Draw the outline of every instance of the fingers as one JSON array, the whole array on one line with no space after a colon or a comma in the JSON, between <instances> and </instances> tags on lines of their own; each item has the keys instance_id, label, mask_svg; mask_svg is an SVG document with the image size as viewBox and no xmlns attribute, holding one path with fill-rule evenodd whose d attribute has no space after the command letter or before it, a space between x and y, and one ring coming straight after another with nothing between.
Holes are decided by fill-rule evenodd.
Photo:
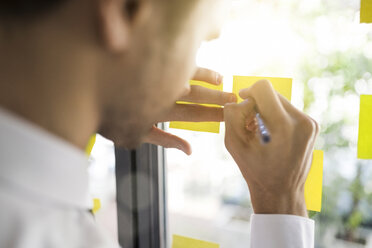
<instances>
[{"instance_id":1,"label":"fingers","mask_svg":"<svg viewBox=\"0 0 372 248\"><path fill-rule=\"evenodd\" d=\"M315 142L320 130L318 123L312 118L299 110L295 107L284 97L278 93L278 96L283 106L286 110L296 122L299 129L300 128L303 135L303 138L308 140L307 146L305 146L305 158L308 163L304 168L303 174L305 178L306 178L310 169L313 153Z\"/></svg>"},{"instance_id":2,"label":"fingers","mask_svg":"<svg viewBox=\"0 0 372 248\"><path fill-rule=\"evenodd\" d=\"M288 116L288 115L283 106L276 92L273 88L270 82L266 80L260 80L251 87L241 90L238 94L244 99L250 97L254 99L256 103L258 110L263 118L265 122L269 127L274 128L277 123L283 123Z\"/></svg>"},{"instance_id":3,"label":"fingers","mask_svg":"<svg viewBox=\"0 0 372 248\"><path fill-rule=\"evenodd\" d=\"M295 119L297 123L305 128L305 130L309 130L309 137L307 137L314 141L319 133L319 128L320 130L318 123L312 118L306 114L299 110L289 102L286 98L279 94L277 94L283 106L288 113Z\"/></svg>"},{"instance_id":4,"label":"fingers","mask_svg":"<svg viewBox=\"0 0 372 248\"><path fill-rule=\"evenodd\" d=\"M294 106L284 97L281 94L277 93L277 95L285 110L291 115L303 115L304 113L299 110Z\"/></svg>"},{"instance_id":5,"label":"fingers","mask_svg":"<svg viewBox=\"0 0 372 248\"><path fill-rule=\"evenodd\" d=\"M247 120L251 119L252 121L255 112L254 107L255 109L255 103L253 99L249 98L239 104L231 103L225 105L224 110L224 117L226 129L226 135L229 135L232 140L239 140L243 143L247 143L247 138L251 137L251 133L247 131L251 128L254 131L254 125L247 125Z\"/></svg>"},{"instance_id":6,"label":"fingers","mask_svg":"<svg viewBox=\"0 0 372 248\"><path fill-rule=\"evenodd\" d=\"M176 121L199 122L219 122L223 121L223 108L215 107L210 107L194 104L175 104L166 118L162 120L158 120L159 122Z\"/></svg>"},{"instance_id":7,"label":"fingers","mask_svg":"<svg viewBox=\"0 0 372 248\"><path fill-rule=\"evenodd\" d=\"M254 132L256 132L258 128L258 124L257 120L253 115L253 117L246 119L246 123L245 128L246 126L247 131Z\"/></svg>"},{"instance_id":8,"label":"fingers","mask_svg":"<svg viewBox=\"0 0 372 248\"><path fill-rule=\"evenodd\" d=\"M190 144L186 141L179 137L166 132L154 126L151 130L148 136L146 137L145 142L148 143L165 147L166 148L174 148L178 149L182 151L187 155L191 155L192 151Z\"/></svg>"},{"instance_id":9,"label":"fingers","mask_svg":"<svg viewBox=\"0 0 372 248\"><path fill-rule=\"evenodd\" d=\"M180 101L184 101L196 103L215 104L223 106L227 103L232 102L237 102L237 97L232 93L223 92L216 90L209 89L198 85L192 85L189 93L181 98Z\"/></svg>"},{"instance_id":10,"label":"fingers","mask_svg":"<svg viewBox=\"0 0 372 248\"><path fill-rule=\"evenodd\" d=\"M316 139L319 133L319 126L317 122L313 119L310 117L308 118L314 123L313 128L313 134L309 140L307 148L306 156L305 159L309 162L304 167L303 171L304 181L305 182L311 167L313 156L314 147Z\"/></svg>"},{"instance_id":11,"label":"fingers","mask_svg":"<svg viewBox=\"0 0 372 248\"><path fill-rule=\"evenodd\" d=\"M217 85L221 84L223 80L223 76L218 73L208 69L202 68L198 68L193 78L192 78L193 80L202 81L212 84Z\"/></svg>"}]
</instances>

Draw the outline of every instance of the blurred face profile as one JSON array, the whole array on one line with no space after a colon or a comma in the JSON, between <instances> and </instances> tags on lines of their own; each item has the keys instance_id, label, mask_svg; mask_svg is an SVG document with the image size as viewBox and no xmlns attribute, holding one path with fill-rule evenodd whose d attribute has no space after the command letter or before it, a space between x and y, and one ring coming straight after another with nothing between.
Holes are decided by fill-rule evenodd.
<instances>
[{"instance_id":1,"label":"blurred face profile","mask_svg":"<svg viewBox=\"0 0 372 248\"><path fill-rule=\"evenodd\" d=\"M101 105L103 114L101 131L105 136L126 147L131 148L137 146L149 131L152 125L166 115L175 102L187 89L188 81L192 76L195 70L195 59L196 53L202 41L216 38L221 21L218 17L221 6L221 1L211 0L169 0L165 1L153 0L146 9L142 19L139 12L139 19L128 41L128 47L124 52L114 56L105 54L102 56L99 73L99 96L102 100Z\"/></svg>"},{"instance_id":2,"label":"blurred face profile","mask_svg":"<svg viewBox=\"0 0 372 248\"><path fill-rule=\"evenodd\" d=\"M35 93L31 102L39 102L43 106L50 101L65 111L68 105L71 111L79 115L79 124L68 122L60 128L65 135L65 129L89 126L84 121L93 123L91 130L86 130L88 136L96 130L104 136L114 141L117 145L132 148L140 144L153 125L165 118L179 97L186 93L189 88L188 81L193 75L196 69L195 62L196 53L202 41L217 38L221 22L220 16L224 0L36 0L31 3L27 0L0 0L0 38L7 37L0 41L2 51L12 50L7 56L14 58L16 54L21 60L13 59L15 71L24 71L20 74L4 69L9 75L9 82L13 82L18 75L28 75L18 80L18 87L26 88L30 86ZM43 122L46 127L51 125L49 119ZM55 112L50 106L51 120ZM24 62L21 69L19 61ZM43 100L39 94L46 95ZM92 118L80 118L80 116L87 116ZM4 59L5 65L10 62ZM25 113L32 111L26 108ZM37 119L44 119L44 115ZM77 105L84 106L78 109ZM1 33L7 32L6 36Z\"/></svg>"}]
</instances>

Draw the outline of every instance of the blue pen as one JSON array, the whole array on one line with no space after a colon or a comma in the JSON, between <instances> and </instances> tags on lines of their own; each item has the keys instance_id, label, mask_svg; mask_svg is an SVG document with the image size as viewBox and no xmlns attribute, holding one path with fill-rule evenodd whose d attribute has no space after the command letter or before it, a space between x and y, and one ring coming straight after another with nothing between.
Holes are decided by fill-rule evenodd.
<instances>
[{"instance_id":1,"label":"blue pen","mask_svg":"<svg viewBox=\"0 0 372 248\"><path fill-rule=\"evenodd\" d=\"M271 137L269 132L264 123L259 113L257 111L256 116L256 117L258 124L258 128L261 138L262 143L265 144L269 143L271 141Z\"/></svg>"}]
</instances>

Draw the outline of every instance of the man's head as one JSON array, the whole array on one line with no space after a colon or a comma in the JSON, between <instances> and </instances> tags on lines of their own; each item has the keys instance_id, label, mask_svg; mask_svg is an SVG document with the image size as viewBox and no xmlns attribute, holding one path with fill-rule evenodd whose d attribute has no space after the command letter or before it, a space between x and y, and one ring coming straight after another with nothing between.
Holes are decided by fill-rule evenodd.
<instances>
[{"instance_id":1,"label":"man's head","mask_svg":"<svg viewBox=\"0 0 372 248\"><path fill-rule=\"evenodd\" d=\"M17 52L16 44L28 43L29 49L42 49L47 46L44 57L49 59L51 72L56 59L60 63L60 68L69 67L63 63L70 63L70 76L78 73L81 80L72 85L65 81L64 87L80 91L83 100L87 100L97 110L98 122L96 127L107 137L128 147L137 146L153 125L164 116L174 103L187 89L187 82L196 69L194 64L196 51L203 40L214 38L219 29L219 21L216 8L220 8L220 1L212 0L38 0L34 1L20 0L2 0L0 4L0 47L12 47ZM25 59L38 60L37 55L28 57L26 52ZM75 64L84 68L73 68ZM62 78L64 74L61 68L60 74Z\"/></svg>"}]
</instances>

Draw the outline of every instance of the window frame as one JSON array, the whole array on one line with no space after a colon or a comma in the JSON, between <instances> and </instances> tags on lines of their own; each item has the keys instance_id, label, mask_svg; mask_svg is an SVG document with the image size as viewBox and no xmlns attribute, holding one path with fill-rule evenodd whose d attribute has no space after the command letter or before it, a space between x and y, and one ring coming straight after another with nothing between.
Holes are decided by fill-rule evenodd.
<instances>
[{"instance_id":1,"label":"window frame","mask_svg":"<svg viewBox=\"0 0 372 248\"><path fill-rule=\"evenodd\" d=\"M130 151L122 148L115 147L115 162L117 201L118 235L119 243L122 248L166 248L168 244L167 235L167 216L166 171L165 148L148 144L143 144L138 149Z\"/></svg>"}]
</instances>

